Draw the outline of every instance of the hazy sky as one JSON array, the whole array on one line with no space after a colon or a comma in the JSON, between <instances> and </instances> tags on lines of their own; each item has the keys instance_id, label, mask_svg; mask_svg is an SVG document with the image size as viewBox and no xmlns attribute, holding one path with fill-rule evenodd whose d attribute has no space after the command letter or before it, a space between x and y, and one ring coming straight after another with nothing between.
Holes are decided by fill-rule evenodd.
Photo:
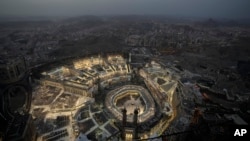
<instances>
[{"instance_id":1,"label":"hazy sky","mask_svg":"<svg viewBox=\"0 0 250 141\"><path fill-rule=\"evenodd\" d=\"M235 19L242 18L250 18L250 0L0 0L0 16L10 15L15 16L67 16L90 15L119 15L138 14L142 15L153 14L185 16L205 17L224 18L231 18Z\"/></svg>"}]
</instances>

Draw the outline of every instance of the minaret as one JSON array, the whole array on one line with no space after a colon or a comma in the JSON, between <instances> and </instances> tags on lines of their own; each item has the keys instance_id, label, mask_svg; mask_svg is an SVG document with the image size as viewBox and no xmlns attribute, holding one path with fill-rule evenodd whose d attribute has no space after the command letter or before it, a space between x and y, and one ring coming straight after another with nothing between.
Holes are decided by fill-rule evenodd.
<instances>
[{"instance_id":1,"label":"minaret","mask_svg":"<svg viewBox=\"0 0 250 141\"><path fill-rule=\"evenodd\" d=\"M101 94L102 90L101 85L101 81L98 73L97 83L98 93L99 94Z\"/></svg>"},{"instance_id":2,"label":"minaret","mask_svg":"<svg viewBox=\"0 0 250 141\"><path fill-rule=\"evenodd\" d=\"M131 53L129 53L129 63L131 63Z\"/></svg>"},{"instance_id":3,"label":"minaret","mask_svg":"<svg viewBox=\"0 0 250 141\"><path fill-rule=\"evenodd\" d=\"M123 125L125 128L127 120L127 114L126 113L127 111L125 107L122 111L123 115Z\"/></svg>"},{"instance_id":4,"label":"minaret","mask_svg":"<svg viewBox=\"0 0 250 141\"><path fill-rule=\"evenodd\" d=\"M134 136L133 134L134 139L138 139L138 128L137 130L138 124L138 112L139 114L138 109L135 109L134 112L134 116L133 120L134 126Z\"/></svg>"},{"instance_id":5,"label":"minaret","mask_svg":"<svg viewBox=\"0 0 250 141\"><path fill-rule=\"evenodd\" d=\"M125 140L125 134L126 136L125 130L127 119L127 114L126 113L127 111L125 107L122 111L123 116L122 125L122 132L121 136L122 140Z\"/></svg>"}]
</instances>

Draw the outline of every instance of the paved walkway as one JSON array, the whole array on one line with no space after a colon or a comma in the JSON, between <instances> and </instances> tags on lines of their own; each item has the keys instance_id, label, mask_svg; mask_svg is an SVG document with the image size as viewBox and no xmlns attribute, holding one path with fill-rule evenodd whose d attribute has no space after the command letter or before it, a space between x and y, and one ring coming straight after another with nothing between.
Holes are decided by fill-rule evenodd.
<instances>
[{"instance_id":1,"label":"paved walkway","mask_svg":"<svg viewBox=\"0 0 250 141\"><path fill-rule=\"evenodd\" d=\"M97 123L93 116L95 113L99 113L103 111L92 112L94 113L92 113L89 105L89 113L90 117L89 118L85 118L85 119L79 121L79 122L83 122L89 119L92 119L93 123L94 121L95 126L89 129L85 134L86 135L90 134L92 132L96 129L98 128L102 130L106 135L107 133L107 136L109 136L112 134L106 130L105 127L108 123L109 124L110 121L109 120L104 123L105 124L100 125Z\"/></svg>"}]
</instances>

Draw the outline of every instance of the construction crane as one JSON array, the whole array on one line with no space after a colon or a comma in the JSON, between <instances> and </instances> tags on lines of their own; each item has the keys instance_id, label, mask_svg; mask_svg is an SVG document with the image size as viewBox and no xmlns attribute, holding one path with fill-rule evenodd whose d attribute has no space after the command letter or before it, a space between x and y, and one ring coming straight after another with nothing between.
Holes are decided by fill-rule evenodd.
<instances>
[{"instance_id":1,"label":"construction crane","mask_svg":"<svg viewBox=\"0 0 250 141\"><path fill-rule=\"evenodd\" d=\"M194 125L198 123L200 116L201 118L202 113L199 108L195 108L193 116L191 120L191 124Z\"/></svg>"}]
</instances>

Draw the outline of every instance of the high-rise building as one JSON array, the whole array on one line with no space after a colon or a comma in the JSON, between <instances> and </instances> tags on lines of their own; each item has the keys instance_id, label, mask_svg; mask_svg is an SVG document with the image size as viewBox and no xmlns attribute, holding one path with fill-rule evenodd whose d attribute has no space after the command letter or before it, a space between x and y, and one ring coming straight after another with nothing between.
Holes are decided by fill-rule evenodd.
<instances>
[{"instance_id":1,"label":"high-rise building","mask_svg":"<svg viewBox=\"0 0 250 141\"><path fill-rule=\"evenodd\" d=\"M35 130L32 117L29 113L31 102L31 94L32 90L30 82L30 74L27 68L24 58L20 57L16 57L14 58L0 58L0 104L1 102L0 111L0 121L1 125L0 132L2 140L24 141L31 141L35 140Z\"/></svg>"},{"instance_id":2,"label":"high-rise building","mask_svg":"<svg viewBox=\"0 0 250 141\"><path fill-rule=\"evenodd\" d=\"M18 115L14 115L13 119L9 123L6 129L5 133L4 140L17 141L35 141L36 137L36 132L32 117L30 114L21 115L17 114Z\"/></svg>"},{"instance_id":3,"label":"high-rise building","mask_svg":"<svg viewBox=\"0 0 250 141\"><path fill-rule=\"evenodd\" d=\"M23 77L25 75L27 68L25 61L25 59L21 57L17 57L17 58L6 59L4 58L0 58L0 84L12 83L17 81Z\"/></svg>"},{"instance_id":4,"label":"high-rise building","mask_svg":"<svg viewBox=\"0 0 250 141\"><path fill-rule=\"evenodd\" d=\"M8 107L10 111L15 112L21 112L28 113L30 107L31 101L31 88L30 81L29 76L30 78L29 72L26 65L25 60L23 57L19 57L13 58L9 57L11 58L0 58L0 80L1 96L3 100L2 102Z\"/></svg>"}]
</instances>

